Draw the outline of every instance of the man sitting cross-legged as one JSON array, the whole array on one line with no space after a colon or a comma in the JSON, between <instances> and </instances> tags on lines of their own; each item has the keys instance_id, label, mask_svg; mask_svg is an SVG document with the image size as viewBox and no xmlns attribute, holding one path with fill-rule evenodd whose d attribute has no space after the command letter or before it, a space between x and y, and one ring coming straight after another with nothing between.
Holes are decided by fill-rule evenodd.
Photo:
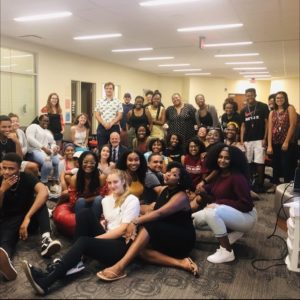
<instances>
[{"instance_id":1,"label":"man sitting cross-legged","mask_svg":"<svg viewBox=\"0 0 300 300\"><path fill-rule=\"evenodd\" d=\"M18 239L26 240L30 229L39 227L42 236L41 255L44 257L49 257L61 249L61 243L57 240L52 240L50 236L50 222L46 202L48 198L48 194L47 187L43 184L35 177L29 174L20 171L22 159L17 153L8 153L3 157L2 166L2 176L0 176L0 271L8 281L16 279L17 273L10 260L15 249Z\"/></svg>"}]
</instances>

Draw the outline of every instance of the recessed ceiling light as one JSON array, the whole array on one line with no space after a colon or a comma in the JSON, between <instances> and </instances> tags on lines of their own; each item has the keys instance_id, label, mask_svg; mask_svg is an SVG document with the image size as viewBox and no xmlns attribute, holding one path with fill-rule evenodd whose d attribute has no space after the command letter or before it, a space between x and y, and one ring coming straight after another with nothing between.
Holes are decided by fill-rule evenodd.
<instances>
[{"instance_id":1,"label":"recessed ceiling light","mask_svg":"<svg viewBox=\"0 0 300 300\"><path fill-rule=\"evenodd\" d=\"M190 72L188 71L192 72L196 71L200 71L203 69L176 69L172 71L177 72Z\"/></svg>"},{"instance_id":2,"label":"recessed ceiling light","mask_svg":"<svg viewBox=\"0 0 300 300\"><path fill-rule=\"evenodd\" d=\"M269 74L269 72L267 71L248 71L244 72L240 72L239 74L243 75L252 74Z\"/></svg>"},{"instance_id":3,"label":"recessed ceiling light","mask_svg":"<svg viewBox=\"0 0 300 300\"><path fill-rule=\"evenodd\" d=\"M207 44L204 43L204 48L210 47L214 47L231 46L248 45L249 45L253 43L252 41L246 41L244 42L235 42L223 43Z\"/></svg>"},{"instance_id":4,"label":"recessed ceiling light","mask_svg":"<svg viewBox=\"0 0 300 300\"><path fill-rule=\"evenodd\" d=\"M207 75L211 75L211 73L187 73L184 75L189 76L196 76Z\"/></svg>"},{"instance_id":5,"label":"recessed ceiling light","mask_svg":"<svg viewBox=\"0 0 300 300\"><path fill-rule=\"evenodd\" d=\"M45 20L58 18L67 17L72 15L72 13L68 11L64 11L64 12L51 13L47 14L36 15L20 17L14 18L14 21L21 22L27 22L32 21Z\"/></svg>"},{"instance_id":6,"label":"recessed ceiling light","mask_svg":"<svg viewBox=\"0 0 300 300\"><path fill-rule=\"evenodd\" d=\"M237 23L235 24L230 24L218 25L200 26L194 27L180 28L176 30L179 32L186 32L201 31L212 30L225 29L241 27L244 25L241 23Z\"/></svg>"},{"instance_id":7,"label":"recessed ceiling light","mask_svg":"<svg viewBox=\"0 0 300 300\"><path fill-rule=\"evenodd\" d=\"M258 53L238 53L236 54L218 54L213 56L220 58L221 57L242 57L253 56L257 56L260 54Z\"/></svg>"},{"instance_id":8,"label":"recessed ceiling light","mask_svg":"<svg viewBox=\"0 0 300 300\"><path fill-rule=\"evenodd\" d=\"M175 58L171 56L168 56L164 57L146 57L140 58L137 60L144 61L159 60L164 60L173 59Z\"/></svg>"},{"instance_id":9,"label":"recessed ceiling light","mask_svg":"<svg viewBox=\"0 0 300 300\"><path fill-rule=\"evenodd\" d=\"M83 36L73 37L74 40L88 40L99 39L112 38L116 37L120 37L123 35L120 33L112 33L114 34L109 34L93 35Z\"/></svg>"},{"instance_id":10,"label":"recessed ceiling light","mask_svg":"<svg viewBox=\"0 0 300 300\"><path fill-rule=\"evenodd\" d=\"M190 64L186 63L182 63L184 64L161 64L157 66L160 67L177 67L186 66L190 66Z\"/></svg>"},{"instance_id":11,"label":"recessed ceiling light","mask_svg":"<svg viewBox=\"0 0 300 300\"><path fill-rule=\"evenodd\" d=\"M237 68L233 68L233 70L265 70L268 68L264 67L235 67Z\"/></svg>"},{"instance_id":12,"label":"recessed ceiling light","mask_svg":"<svg viewBox=\"0 0 300 300\"><path fill-rule=\"evenodd\" d=\"M126 49L113 49L112 52L133 52L146 51L150 51L154 49L152 48L130 48Z\"/></svg>"},{"instance_id":13,"label":"recessed ceiling light","mask_svg":"<svg viewBox=\"0 0 300 300\"><path fill-rule=\"evenodd\" d=\"M152 1L139 2L140 6L158 6L163 5L176 4L192 2L197 2L201 0L154 0Z\"/></svg>"},{"instance_id":14,"label":"recessed ceiling light","mask_svg":"<svg viewBox=\"0 0 300 300\"><path fill-rule=\"evenodd\" d=\"M265 62L261 61L250 61L248 62L227 62L224 64L231 65L236 65L243 64L247 65L254 64L262 64Z\"/></svg>"}]
</instances>

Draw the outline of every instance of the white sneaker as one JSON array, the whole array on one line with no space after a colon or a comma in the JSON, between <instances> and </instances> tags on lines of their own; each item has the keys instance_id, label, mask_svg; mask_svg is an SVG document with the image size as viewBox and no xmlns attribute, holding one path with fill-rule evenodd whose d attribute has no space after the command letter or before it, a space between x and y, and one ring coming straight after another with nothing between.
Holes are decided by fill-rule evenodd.
<instances>
[{"instance_id":1,"label":"white sneaker","mask_svg":"<svg viewBox=\"0 0 300 300\"><path fill-rule=\"evenodd\" d=\"M230 252L221 246L220 247L214 254L207 257L207 260L212 263L222 263L229 262L235 260L235 256L233 250Z\"/></svg>"},{"instance_id":2,"label":"white sneaker","mask_svg":"<svg viewBox=\"0 0 300 300\"><path fill-rule=\"evenodd\" d=\"M61 248L62 246L59 240L53 240L49 237L45 237L42 239L41 252L41 256L44 257L49 257L53 255L58 252Z\"/></svg>"},{"instance_id":3,"label":"white sneaker","mask_svg":"<svg viewBox=\"0 0 300 300\"><path fill-rule=\"evenodd\" d=\"M233 244L243 236L244 234L243 232L233 231L234 232L230 232L228 235L229 243L232 245Z\"/></svg>"}]
</instances>

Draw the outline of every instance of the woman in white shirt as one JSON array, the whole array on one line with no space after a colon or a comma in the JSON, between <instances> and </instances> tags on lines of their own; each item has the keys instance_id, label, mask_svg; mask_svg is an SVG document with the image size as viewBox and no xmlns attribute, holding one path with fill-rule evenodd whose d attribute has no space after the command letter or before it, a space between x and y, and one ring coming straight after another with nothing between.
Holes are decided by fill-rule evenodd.
<instances>
[{"instance_id":1,"label":"woman in white shirt","mask_svg":"<svg viewBox=\"0 0 300 300\"><path fill-rule=\"evenodd\" d=\"M78 151L84 151L88 150L88 145L87 147L90 128L90 122L89 122L87 114L83 113L81 113L81 114L77 116L75 120L73 125L70 130L71 135L71 139L76 148L75 149L76 153Z\"/></svg>"},{"instance_id":2,"label":"woman in white shirt","mask_svg":"<svg viewBox=\"0 0 300 300\"><path fill-rule=\"evenodd\" d=\"M48 115L44 114L39 117L39 124L32 124L28 126L26 130L26 134L28 145L28 152L32 153L32 157L33 161L37 162L41 167L41 182L47 184L49 176L53 170L52 176L54 180L58 182L58 172L59 156L57 155L59 148L56 144L53 135L50 130L48 130L49 119Z\"/></svg>"},{"instance_id":3,"label":"woman in white shirt","mask_svg":"<svg viewBox=\"0 0 300 300\"><path fill-rule=\"evenodd\" d=\"M71 268L77 265L81 260L82 254L96 259L106 265L110 265L116 262L124 256L132 241L126 242L125 235L127 228L131 221L139 216L140 210L140 206L138 198L129 193L126 172L115 169L106 177L111 194L102 199L102 203L104 219L102 220L100 225L98 220L91 210L87 209L82 210L76 217L76 235L78 238L74 244L70 249L54 267L48 274L39 270L32 266L27 261L23 261L23 265L27 278L38 294L43 295L47 293L50 286L59 279L65 276Z\"/></svg>"}]
</instances>

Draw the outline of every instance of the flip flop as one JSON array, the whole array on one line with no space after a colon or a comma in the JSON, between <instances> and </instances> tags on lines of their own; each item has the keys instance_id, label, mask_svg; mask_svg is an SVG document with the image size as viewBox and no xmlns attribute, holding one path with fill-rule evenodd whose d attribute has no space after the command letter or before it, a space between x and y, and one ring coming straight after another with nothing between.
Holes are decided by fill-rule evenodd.
<instances>
[{"instance_id":1,"label":"flip flop","mask_svg":"<svg viewBox=\"0 0 300 300\"><path fill-rule=\"evenodd\" d=\"M187 259L190 265L189 271L196 277L199 277L199 269L196 263L189 257L185 258Z\"/></svg>"},{"instance_id":2,"label":"flip flop","mask_svg":"<svg viewBox=\"0 0 300 300\"><path fill-rule=\"evenodd\" d=\"M126 273L119 275L115 273L112 271L106 270L106 272L110 273L115 277L111 277L111 278L104 275L103 271L101 271L97 273L97 277L102 280L108 282L115 281L123 278L127 276L127 274Z\"/></svg>"}]
</instances>

